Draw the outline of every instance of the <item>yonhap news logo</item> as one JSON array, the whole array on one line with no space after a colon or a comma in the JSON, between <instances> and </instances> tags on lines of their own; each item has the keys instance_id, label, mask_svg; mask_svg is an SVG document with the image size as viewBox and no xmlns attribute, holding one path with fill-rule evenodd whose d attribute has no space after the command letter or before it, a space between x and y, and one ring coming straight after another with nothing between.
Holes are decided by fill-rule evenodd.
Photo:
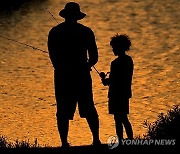
<instances>
[{"instance_id":1,"label":"yonhap news logo","mask_svg":"<svg viewBox=\"0 0 180 154\"><path fill-rule=\"evenodd\" d=\"M133 145L133 146L135 145L139 146L137 145L152 145L159 146L157 145L161 146L159 145L164 146L171 146L176 145L176 139L122 139L121 138L120 143L123 147L124 144L124 146ZM119 146L119 140L117 136L111 136L109 137L108 137L107 141L108 147L109 149L113 149Z\"/></svg>"},{"instance_id":2,"label":"yonhap news logo","mask_svg":"<svg viewBox=\"0 0 180 154\"><path fill-rule=\"evenodd\" d=\"M107 140L108 147L109 149L113 149L117 147L119 145L119 141L117 136L109 136Z\"/></svg>"},{"instance_id":3,"label":"yonhap news logo","mask_svg":"<svg viewBox=\"0 0 180 154\"><path fill-rule=\"evenodd\" d=\"M166 145L164 146L168 145L166 146L170 145L174 145L176 144L176 140L174 139L124 139L126 140L121 140L121 144L124 145L164 145L162 146Z\"/></svg>"}]
</instances>

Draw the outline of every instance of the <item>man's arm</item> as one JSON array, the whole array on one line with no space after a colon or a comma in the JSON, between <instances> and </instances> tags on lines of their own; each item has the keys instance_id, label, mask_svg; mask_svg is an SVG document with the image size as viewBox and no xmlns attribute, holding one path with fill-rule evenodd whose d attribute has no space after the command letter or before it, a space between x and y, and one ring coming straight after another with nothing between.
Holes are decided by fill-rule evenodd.
<instances>
[{"instance_id":1,"label":"man's arm","mask_svg":"<svg viewBox=\"0 0 180 154\"><path fill-rule=\"evenodd\" d=\"M54 38L55 38L54 34L55 34L53 29L51 29L48 36L48 48L49 54L52 64L55 69L56 65L56 58L54 48L55 48L55 44L54 40L55 42Z\"/></svg>"},{"instance_id":2,"label":"man's arm","mask_svg":"<svg viewBox=\"0 0 180 154\"><path fill-rule=\"evenodd\" d=\"M88 52L89 58L88 63L89 61L89 66L91 67L97 63L98 59L98 52L96 43L94 34L92 30L91 30L89 34L88 43Z\"/></svg>"}]
</instances>

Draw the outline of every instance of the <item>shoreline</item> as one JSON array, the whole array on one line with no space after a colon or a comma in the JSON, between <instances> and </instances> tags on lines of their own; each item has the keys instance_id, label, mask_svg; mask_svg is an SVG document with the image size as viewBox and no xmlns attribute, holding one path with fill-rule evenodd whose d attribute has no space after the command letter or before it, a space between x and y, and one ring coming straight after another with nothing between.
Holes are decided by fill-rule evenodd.
<instances>
[{"instance_id":1,"label":"shoreline","mask_svg":"<svg viewBox=\"0 0 180 154\"><path fill-rule=\"evenodd\" d=\"M126 145L128 146L122 145L117 147L113 149L109 149L107 144L102 144L101 146L97 147L93 147L92 145L76 146L69 147L68 149L62 149L61 147L57 147L33 148L2 148L1 147L0 152L4 153L8 152L9 153L19 153L23 152L28 153L42 153L46 152L51 153L59 153L63 152L68 153L93 153L97 152L104 153L110 153L129 152L167 152L174 152L178 151L178 145L168 145L164 146L160 145L159 146L151 145L143 145L145 146L139 145Z\"/></svg>"}]
</instances>

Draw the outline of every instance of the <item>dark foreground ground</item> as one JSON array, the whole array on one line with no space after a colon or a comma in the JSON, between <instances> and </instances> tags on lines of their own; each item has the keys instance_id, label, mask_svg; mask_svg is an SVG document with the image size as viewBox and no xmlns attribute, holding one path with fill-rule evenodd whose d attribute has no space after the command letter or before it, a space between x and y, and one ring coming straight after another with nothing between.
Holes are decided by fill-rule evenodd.
<instances>
[{"instance_id":1,"label":"dark foreground ground","mask_svg":"<svg viewBox=\"0 0 180 154\"><path fill-rule=\"evenodd\" d=\"M110 149L109 150L108 145L104 144L99 147L87 146L89 145L83 146L73 146L68 149L63 149L59 147L55 147L39 148L26 148L4 149L0 149L0 154L12 153L13 154L20 153L29 154L39 153L37 154L46 153L53 154L51 153L66 154L76 154L82 153L86 154L90 153L94 154L115 153L120 153L118 154L127 153L138 152L138 153L142 152L151 153L160 153L158 154L165 153L178 153L180 152L179 148L180 149L177 145L140 145L125 145L117 147L118 148Z\"/></svg>"}]
</instances>

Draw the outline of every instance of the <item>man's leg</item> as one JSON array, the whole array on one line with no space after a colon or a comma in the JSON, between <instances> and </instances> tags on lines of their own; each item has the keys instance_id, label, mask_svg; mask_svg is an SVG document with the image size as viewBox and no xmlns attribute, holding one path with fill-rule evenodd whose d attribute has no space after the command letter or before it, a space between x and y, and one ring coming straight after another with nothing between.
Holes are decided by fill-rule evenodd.
<instances>
[{"instance_id":1,"label":"man's leg","mask_svg":"<svg viewBox=\"0 0 180 154\"><path fill-rule=\"evenodd\" d=\"M99 120L97 115L93 115L95 116L90 116L86 117L86 119L87 121L93 136L93 145L100 145L101 143L99 137Z\"/></svg>"},{"instance_id":2,"label":"man's leg","mask_svg":"<svg viewBox=\"0 0 180 154\"><path fill-rule=\"evenodd\" d=\"M69 119L67 118L57 118L58 129L60 136L62 144L62 146L67 147L69 146L68 140L67 140L69 128Z\"/></svg>"},{"instance_id":3,"label":"man's leg","mask_svg":"<svg viewBox=\"0 0 180 154\"><path fill-rule=\"evenodd\" d=\"M80 115L82 118L86 118L87 121L89 126L92 133L93 139L93 145L95 145L96 146L101 144L99 137L99 120L97 111L94 105L93 97L92 86L92 81L90 77L90 75L88 78L81 82L80 89L79 87L80 91L78 101L78 106Z\"/></svg>"}]
</instances>

